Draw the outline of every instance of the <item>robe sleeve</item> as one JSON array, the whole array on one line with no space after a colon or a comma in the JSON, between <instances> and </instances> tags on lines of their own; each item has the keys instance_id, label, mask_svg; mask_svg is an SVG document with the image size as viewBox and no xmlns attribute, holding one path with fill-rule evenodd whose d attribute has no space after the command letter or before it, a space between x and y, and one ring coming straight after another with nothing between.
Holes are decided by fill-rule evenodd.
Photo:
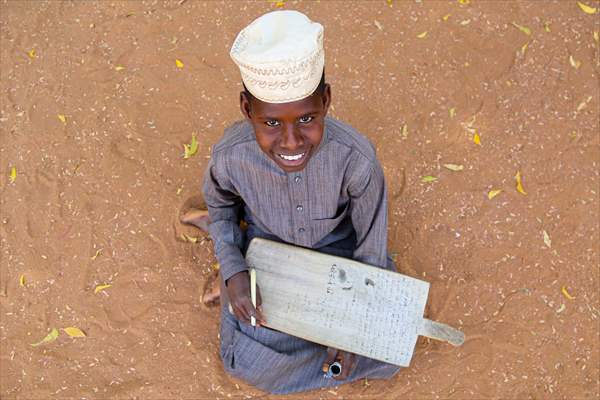
<instances>
[{"instance_id":1,"label":"robe sleeve","mask_svg":"<svg viewBox=\"0 0 600 400\"><path fill-rule=\"evenodd\" d=\"M211 222L209 226L210 235L214 244L215 255L220 265L220 271L222 279L226 283L229 278L238 273L248 269L242 251L245 242L244 233L240 228L240 221L243 208L243 202L232 183L227 177L225 165L220 166L213 155L205 173L203 188L204 199L208 209Z\"/></svg>"},{"instance_id":2,"label":"robe sleeve","mask_svg":"<svg viewBox=\"0 0 600 400\"><path fill-rule=\"evenodd\" d=\"M377 159L364 164L355 172L348 189L350 196L350 210L352 223L356 234L356 247L353 253L354 260L381 268L388 268L387 251L387 191L383 171Z\"/></svg>"}]
</instances>

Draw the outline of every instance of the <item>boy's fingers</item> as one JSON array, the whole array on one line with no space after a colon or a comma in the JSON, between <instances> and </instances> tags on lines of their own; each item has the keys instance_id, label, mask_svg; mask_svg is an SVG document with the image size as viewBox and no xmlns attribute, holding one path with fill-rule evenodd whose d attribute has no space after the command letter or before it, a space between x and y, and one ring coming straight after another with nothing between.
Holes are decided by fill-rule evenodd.
<instances>
[{"instance_id":1,"label":"boy's fingers","mask_svg":"<svg viewBox=\"0 0 600 400\"><path fill-rule=\"evenodd\" d=\"M322 371L323 373L327 373L330 365L334 362L338 354L338 350L334 348L328 347L327 350L327 355L325 360L322 366Z\"/></svg>"},{"instance_id":2,"label":"boy's fingers","mask_svg":"<svg viewBox=\"0 0 600 400\"><path fill-rule=\"evenodd\" d=\"M344 380L348 378L354 368L356 361L356 355L352 353L344 352L339 353L340 358L340 362L342 365L342 372L336 379L340 380Z\"/></svg>"}]
</instances>

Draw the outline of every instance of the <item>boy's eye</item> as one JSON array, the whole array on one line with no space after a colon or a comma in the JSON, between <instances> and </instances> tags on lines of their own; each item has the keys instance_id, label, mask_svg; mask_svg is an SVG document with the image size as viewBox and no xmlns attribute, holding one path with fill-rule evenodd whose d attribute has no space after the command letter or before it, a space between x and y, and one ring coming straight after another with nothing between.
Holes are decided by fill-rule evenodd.
<instances>
[{"instance_id":1,"label":"boy's eye","mask_svg":"<svg viewBox=\"0 0 600 400\"><path fill-rule=\"evenodd\" d=\"M270 127L275 127L279 126L279 122L275 120L269 120L265 122L266 125Z\"/></svg>"},{"instance_id":2,"label":"boy's eye","mask_svg":"<svg viewBox=\"0 0 600 400\"><path fill-rule=\"evenodd\" d=\"M304 116L299 119L300 124L301 123L306 123L311 122L314 118L315 117L309 116Z\"/></svg>"}]
</instances>

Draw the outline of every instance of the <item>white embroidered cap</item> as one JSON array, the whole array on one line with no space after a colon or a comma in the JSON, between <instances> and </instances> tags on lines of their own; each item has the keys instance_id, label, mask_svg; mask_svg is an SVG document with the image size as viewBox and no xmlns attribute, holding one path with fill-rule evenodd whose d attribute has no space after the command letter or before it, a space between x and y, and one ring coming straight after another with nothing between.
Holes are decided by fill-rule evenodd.
<instances>
[{"instance_id":1,"label":"white embroidered cap","mask_svg":"<svg viewBox=\"0 0 600 400\"><path fill-rule=\"evenodd\" d=\"M265 14L255 20L238 34L229 54L239 67L244 84L253 96L267 103L283 103L296 101L310 96L316 89L321 79L324 66L323 27L318 23L313 22L305 15L297 11L280 10Z\"/></svg>"}]
</instances>

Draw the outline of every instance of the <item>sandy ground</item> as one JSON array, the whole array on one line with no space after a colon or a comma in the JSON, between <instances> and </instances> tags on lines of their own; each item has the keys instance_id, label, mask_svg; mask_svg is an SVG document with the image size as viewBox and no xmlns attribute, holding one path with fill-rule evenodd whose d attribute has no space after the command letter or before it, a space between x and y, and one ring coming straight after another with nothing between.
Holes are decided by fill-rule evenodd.
<instances>
[{"instance_id":1,"label":"sandy ground","mask_svg":"<svg viewBox=\"0 0 600 400\"><path fill-rule=\"evenodd\" d=\"M412 365L390 382L362 381L335 389L294 396L301 399L332 398L372 399L599 398L599 162L599 44L592 33L600 30L600 14L588 15L573 0L516 2L472 0L469 5L453 1L393 1L391 6L384 2L287 2L283 7L301 10L326 27L327 77L333 88L333 115L354 125L376 144L389 186L389 246L402 272L432 282L427 316L461 328L468 336L463 348L420 339ZM270 397L223 374L217 350L218 314L198 300L215 259L209 239L177 222L181 210L198 202L202 172L224 127L238 118L239 73L227 55L234 37L250 20L277 6L272 2L200 2L190 1L66 2L5 1L1 2L0 187L1 196L0 335L0 397L6 399L88 398L193 399ZM199 153L185 161L182 148L197 133ZM79 326L88 336L70 339L61 328ZM53 327L60 330L57 340L33 348ZM517 191L514 175L520 171L525 195ZM181 233L201 238L197 244L181 240ZM461 172L444 168L447 163L465 166ZM424 176L436 176L436 182L421 182ZM598 0L585 0L588 5L600 7ZM96 286L113 285L95 294ZM503 190L490 200L490 190Z\"/></svg>"}]
</instances>

